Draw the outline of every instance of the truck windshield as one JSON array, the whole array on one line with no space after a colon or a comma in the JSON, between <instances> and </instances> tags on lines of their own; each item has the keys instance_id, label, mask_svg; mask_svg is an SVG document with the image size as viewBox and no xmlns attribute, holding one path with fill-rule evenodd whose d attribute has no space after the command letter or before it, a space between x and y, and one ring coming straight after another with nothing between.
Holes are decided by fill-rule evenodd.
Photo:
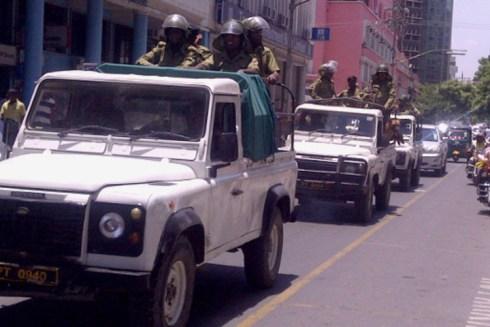
<instances>
[{"instance_id":1,"label":"truck windshield","mask_svg":"<svg viewBox=\"0 0 490 327\"><path fill-rule=\"evenodd\" d=\"M422 128L422 141L432 142L436 142L439 140L437 132L435 128Z\"/></svg>"},{"instance_id":2,"label":"truck windshield","mask_svg":"<svg viewBox=\"0 0 490 327\"><path fill-rule=\"evenodd\" d=\"M413 128L413 124L412 120L408 119L400 119L400 130L403 135L410 136L412 135Z\"/></svg>"},{"instance_id":3,"label":"truck windshield","mask_svg":"<svg viewBox=\"0 0 490 327\"><path fill-rule=\"evenodd\" d=\"M329 133L345 135L352 135L368 137L372 137L375 135L376 125L376 121L375 116L372 115L343 112L308 110L299 110L297 114L296 130L300 131Z\"/></svg>"},{"instance_id":4,"label":"truck windshield","mask_svg":"<svg viewBox=\"0 0 490 327\"><path fill-rule=\"evenodd\" d=\"M133 139L140 138L151 138L186 141L196 141L204 136L209 99L209 92L204 88L192 87L121 83L94 82L62 80L48 80L41 84L28 116L27 129L57 132L60 137L70 133L127 136Z\"/></svg>"}]
</instances>

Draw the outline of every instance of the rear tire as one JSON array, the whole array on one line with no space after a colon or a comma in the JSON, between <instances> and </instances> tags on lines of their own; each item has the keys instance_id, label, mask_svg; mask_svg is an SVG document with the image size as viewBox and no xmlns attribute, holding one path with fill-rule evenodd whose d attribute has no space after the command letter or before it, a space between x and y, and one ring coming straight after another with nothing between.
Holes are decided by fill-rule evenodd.
<instances>
[{"instance_id":1,"label":"rear tire","mask_svg":"<svg viewBox=\"0 0 490 327\"><path fill-rule=\"evenodd\" d=\"M250 286L261 289L271 288L277 278L281 261L283 242L283 218L279 207L273 209L270 225L261 237L248 243L242 248L244 255L244 261L246 280Z\"/></svg>"},{"instance_id":2,"label":"rear tire","mask_svg":"<svg viewBox=\"0 0 490 327\"><path fill-rule=\"evenodd\" d=\"M389 166L385 179L385 183L376 190L375 197L375 201L376 209L379 210L384 210L388 209L390 201L391 195L392 172L392 168L390 167Z\"/></svg>"}]
</instances>

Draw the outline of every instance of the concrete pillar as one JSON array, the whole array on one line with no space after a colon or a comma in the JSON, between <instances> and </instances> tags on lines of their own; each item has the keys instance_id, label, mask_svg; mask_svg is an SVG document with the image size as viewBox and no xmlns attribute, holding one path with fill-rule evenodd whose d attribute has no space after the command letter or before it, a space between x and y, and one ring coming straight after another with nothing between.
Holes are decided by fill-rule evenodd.
<instances>
[{"instance_id":1,"label":"concrete pillar","mask_svg":"<svg viewBox=\"0 0 490 327\"><path fill-rule=\"evenodd\" d=\"M104 0L87 0L87 29L86 38L85 57L85 61L91 63L101 63L102 47L103 21Z\"/></svg>"},{"instance_id":2,"label":"concrete pillar","mask_svg":"<svg viewBox=\"0 0 490 327\"><path fill-rule=\"evenodd\" d=\"M24 67L24 81L23 98L24 102L28 103L33 92L36 80L41 76L43 63L43 41L44 35L43 31L44 27L44 0L26 0L26 29L25 44Z\"/></svg>"},{"instance_id":3,"label":"concrete pillar","mask_svg":"<svg viewBox=\"0 0 490 327\"><path fill-rule=\"evenodd\" d=\"M148 30L148 16L135 12L133 22L133 35L132 58L132 63L135 63L138 58L142 55L147 52Z\"/></svg>"}]
</instances>

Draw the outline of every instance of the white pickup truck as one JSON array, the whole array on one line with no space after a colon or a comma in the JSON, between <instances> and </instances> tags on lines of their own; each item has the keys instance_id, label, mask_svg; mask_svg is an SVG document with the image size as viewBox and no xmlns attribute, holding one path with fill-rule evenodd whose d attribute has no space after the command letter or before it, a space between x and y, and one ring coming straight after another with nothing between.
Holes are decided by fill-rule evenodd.
<instances>
[{"instance_id":1,"label":"white pickup truck","mask_svg":"<svg viewBox=\"0 0 490 327\"><path fill-rule=\"evenodd\" d=\"M409 191L411 188L419 185L420 175L423 159L422 155L423 151L421 137L421 132L417 123L416 117L412 115L399 115L391 117L400 121L400 131L403 137L403 143L396 146L396 155L395 178L399 178L400 186L403 191Z\"/></svg>"},{"instance_id":2,"label":"white pickup truck","mask_svg":"<svg viewBox=\"0 0 490 327\"><path fill-rule=\"evenodd\" d=\"M394 167L395 153L394 145L389 143L384 134L382 111L375 109L365 109L309 103L305 103L296 109L295 139L294 144L298 166L297 198L301 201L308 198L347 201L354 201L357 218L360 222L367 223L371 221L373 208L373 196L375 196L376 208L381 210L388 209L391 191L392 172Z\"/></svg>"},{"instance_id":3,"label":"white pickup truck","mask_svg":"<svg viewBox=\"0 0 490 327\"><path fill-rule=\"evenodd\" d=\"M271 287L278 274L283 244L283 223L289 221L294 204L297 167L293 151L278 151L274 144L274 115L263 82L258 77L232 73L219 73L120 65L103 65L100 72L70 71L45 74L39 81L25 121L21 127L9 159L0 162L0 296L57 297L61 298L92 297L114 291L128 292L135 311L151 326L184 326L189 316L196 267L227 251L243 249L246 278L252 285L260 288Z\"/></svg>"}]
</instances>

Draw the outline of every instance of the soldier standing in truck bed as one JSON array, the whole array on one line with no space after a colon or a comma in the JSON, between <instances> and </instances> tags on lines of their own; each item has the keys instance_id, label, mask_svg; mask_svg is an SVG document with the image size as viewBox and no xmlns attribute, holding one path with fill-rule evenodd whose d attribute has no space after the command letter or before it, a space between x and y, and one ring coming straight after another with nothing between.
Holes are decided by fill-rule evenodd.
<instances>
[{"instance_id":1,"label":"soldier standing in truck bed","mask_svg":"<svg viewBox=\"0 0 490 327\"><path fill-rule=\"evenodd\" d=\"M178 14L174 14L167 16L162 25L164 32L166 42L160 41L155 48L143 55L137 60L136 64L154 66L181 67L193 67L199 62L199 54L196 48L188 43L188 39L190 25L184 17Z\"/></svg>"},{"instance_id":2,"label":"soldier standing in truck bed","mask_svg":"<svg viewBox=\"0 0 490 327\"><path fill-rule=\"evenodd\" d=\"M240 71L250 73L259 73L259 67L257 58L251 55L246 51L247 47L247 42L244 29L241 23L235 20L230 20L223 25L219 36L213 41L213 47L215 51L213 55L195 68L202 69L232 72L236 72Z\"/></svg>"}]
</instances>

